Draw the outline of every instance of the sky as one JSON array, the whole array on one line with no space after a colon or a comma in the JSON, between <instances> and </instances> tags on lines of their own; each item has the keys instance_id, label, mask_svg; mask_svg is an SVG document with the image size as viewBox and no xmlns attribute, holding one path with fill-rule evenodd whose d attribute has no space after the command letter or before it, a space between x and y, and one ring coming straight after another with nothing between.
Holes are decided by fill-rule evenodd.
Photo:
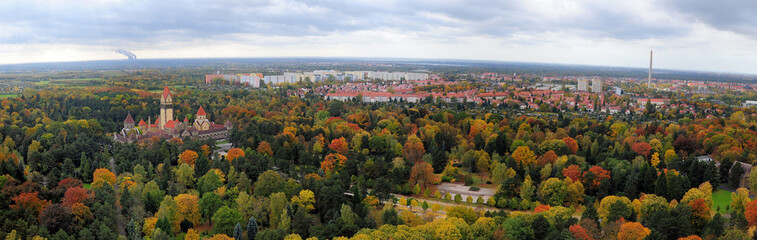
<instances>
[{"instance_id":1,"label":"sky","mask_svg":"<svg viewBox=\"0 0 757 240\"><path fill-rule=\"evenodd\" d=\"M127 59L112 50L121 48L133 52L139 58L293 57L371 57L487 60L634 67L648 68L650 49L654 49L655 68L757 74L757 0L628 0L618 1L596 0L368 0L155 0L2 0L0 4L0 64L118 59Z\"/></svg>"}]
</instances>

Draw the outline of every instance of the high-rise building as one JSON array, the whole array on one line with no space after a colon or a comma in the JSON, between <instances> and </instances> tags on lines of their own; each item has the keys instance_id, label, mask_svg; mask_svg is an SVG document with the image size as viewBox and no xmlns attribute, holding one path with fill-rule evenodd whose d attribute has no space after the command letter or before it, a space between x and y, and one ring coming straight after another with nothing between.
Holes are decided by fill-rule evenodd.
<instances>
[{"instance_id":1,"label":"high-rise building","mask_svg":"<svg viewBox=\"0 0 757 240\"><path fill-rule=\"evenodd\" d=\"M597 93L598 93L602 91L602 87L603 83L601 79L593 79L592 82L592 92Z\"/></svg>"},{"instance_id":2,"label":"high-rise building","mask_svg":"<svg viewBox=\"0 0 757 240\"><path fill-rule=\"evenodd\" d=\"M579 79L578 82L578 91L588 91L588 80L586 79Z\"/></svg>"}]
</instances>

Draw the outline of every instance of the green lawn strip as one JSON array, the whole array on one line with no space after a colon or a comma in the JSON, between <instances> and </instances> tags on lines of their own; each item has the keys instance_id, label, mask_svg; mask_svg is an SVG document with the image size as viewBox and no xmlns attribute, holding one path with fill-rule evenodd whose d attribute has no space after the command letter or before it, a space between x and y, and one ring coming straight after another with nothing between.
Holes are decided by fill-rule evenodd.
<instances>
[{"instance_id":1,"label":"green lawn strip","mask_svg":"<svg viewBox=\"0 0 757 240\"><path fill-rule=\"evenodd\" d=\"M717 211L722 214L726 214L730 213L730 207L729 207L731 199L730 195L732 194L730 193L732 192L720 189L716 191L714 191L712 196L713 202L713 210Z\"/></svg>"}]
</instances>

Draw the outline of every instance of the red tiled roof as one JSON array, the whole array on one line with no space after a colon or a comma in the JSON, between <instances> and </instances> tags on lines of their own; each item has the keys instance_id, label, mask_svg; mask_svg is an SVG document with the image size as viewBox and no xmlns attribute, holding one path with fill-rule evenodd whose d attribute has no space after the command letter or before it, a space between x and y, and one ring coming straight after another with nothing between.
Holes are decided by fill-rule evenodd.
<instances>
[{"instance_id":1,"label":"red tiled roof","mask_svg":"<svg viewBox=\"0 0 757 240\"><path fill-rule=\"evenodd\" d=\"M203 108L201 105L196 115L197 116L205 116L206 114L206 113Z\"/></svg>"},{"instance_id":2,"label":"red tiled roof","mask_svg":"<svg viewBox=\"0 0 757 240\"><path fill-rule=\"evenodd\" d=\"M146 124L146 122L142 119L141 119L138 125L141 126L145 126Z\"/></svg>"},{"instance_id":3,"label":"red tiled roof","mask_svg":"<svg viewBox=\"0 0 757 240\"><path fill-rule=\"evenodd\" d=\"M134 123L134 121L131 115L129 114L131 113L129 113L126 118L124 122L127 123Z\"/></svg>"},{"instance_id":4,"label":"red tiled roof","mask_svg":"<svg viewBox=\"0 0 757 240\"><path fill-rule=\"evenodd\" d=\"M162 94L163 98L167 98L171 94L169 89L168 86L165 86L163 91Z\"/></svg>"},{"instance_id":5,"label":"red tiled roof","mask_svg":"<svg viewBox=\"0 0 757 240\"><path fill-rule=\"evenodd\" d=\"M177 121L175 120L173 120L166 123L167 124L163 127L165 128L174 129L176 126Z\"/></svg>"}]
</instances>

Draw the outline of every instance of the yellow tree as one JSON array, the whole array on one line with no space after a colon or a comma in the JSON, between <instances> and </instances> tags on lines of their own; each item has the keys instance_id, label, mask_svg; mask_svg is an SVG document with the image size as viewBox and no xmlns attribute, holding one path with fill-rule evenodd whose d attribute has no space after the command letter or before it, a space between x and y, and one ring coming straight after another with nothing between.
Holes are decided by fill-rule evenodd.
<instances>
[{"instance_id":1,"label":"yellow tree","mask_svg":"<svg viewBox=\"0 0 757 240\"><path fill-rule=\"evenodd\" d=\"M532 165L535 161L536 157L533 151L532 151L526 146L519 146L512 154L512 156L518 165L523 166L528 166Z\"/></svg>"},{"instance_id":2,"label":"yellow tree","mask_svg":"<svg viewBox=\"0 0 757 240\"><path fill-rule=\"evenodd\" d=\"M93 174L93 181L92 186L95 188L99 188L106 184L111 186L115 183L116 179L116 176L110 170L103 168L97 168Z\"/></svg>"},{"instance_id":3,"label":"yellow tree","mask_svg":"<svg viewBox=\"0 0 757 240\"><path fill-rule=\"evenodd\" d=\"M656 152L652 154L651 160L651 164L655 167L660 163L660 159L659 155L661 155L657 152Z\"/></svg>"},{"instance_id":4,"label":"yellow tree","mask_svg":"<svg viewBox=\"0 0 757 240\"><path fill-rule=\"evenodd\" d=\"M308 211L310 211L314 210L314 205L315 201L314 194L315 193L310 190L304 189L306 190L301 190L297 196L293 196L291 199L291 204L293 205L297 205L301 207L302 207Z\"/></svg>"},{"instance_id":5,"label":"yellow tree","mask_svg":"<svg viewBox=\"0 0 757 240\"><path fill-rule=\"evenodd\" d=\"M184 194L178 194L174 199L178 208L178 214L180 220L187 220L191 221L195 225L200 224L201 218L201 214L199 208L199 200L198 196L194 195Z\"/></svg>"}]
</instances>

